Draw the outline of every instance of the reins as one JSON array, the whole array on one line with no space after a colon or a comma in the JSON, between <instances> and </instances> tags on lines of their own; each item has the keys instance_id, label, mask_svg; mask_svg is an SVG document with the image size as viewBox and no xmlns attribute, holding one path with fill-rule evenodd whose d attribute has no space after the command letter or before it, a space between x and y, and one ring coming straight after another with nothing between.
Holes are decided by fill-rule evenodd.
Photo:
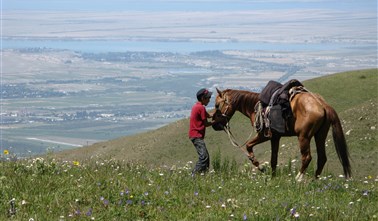
<instances>
[{"instance_id":1,"label":"reins","mask_svg":"<svg viewBox=\"0 0 378 221\"><path fill-rule=\"evenodd\" d=\"M253 130L245 142L241 145L238 144L235 137L234 136L231 131L229 121L227 121L227 123L225 127L224 126L224 130L227 134L229 138L230 142L234 147L238 147L239 148L249 157L249 154L245 148L243 148L244 144L245 146L246 144L251 137L253 132Z\"/></svg>"},{"instance_id":2,"label":"reins","mask_svg":"<svg viewBox=\"0 0 378 221\"><path fill-rule=\"evenodd\" d=\"M228 109L230 105L227 99L223 99L223 102L222 107L219 107L218 110L221 110L223 107L223 105L228 105L223 113L221 111L222 116L227 118L227 123L224 127L223 129L227 134L231 144L235 147L237 147L241 149L246 155L248 158L250 157L249 152L245 149L247 148L243 148L251 137L253 133L253 130L245 142L241 145L238 144L235 137L231 131L230 126L229 118L227 114Z\"/></svg>"}]
</instances>

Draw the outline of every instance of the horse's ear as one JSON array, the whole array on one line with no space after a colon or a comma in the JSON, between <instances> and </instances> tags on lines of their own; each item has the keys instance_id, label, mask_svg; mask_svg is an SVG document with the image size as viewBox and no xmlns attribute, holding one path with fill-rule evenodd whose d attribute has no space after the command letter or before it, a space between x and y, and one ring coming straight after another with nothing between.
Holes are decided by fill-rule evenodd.
<instances>
[{"instance_id":1,"label":"horse's ear","mask_svg":"<svg viewBox=\"0 0 378 221\"><path fill-rule=\"evenodd\" d=\"M222 96L222 91L221 91L217 88L216 87L217 93L218 93L221 98Z\"/></svg>"}]
</instances>

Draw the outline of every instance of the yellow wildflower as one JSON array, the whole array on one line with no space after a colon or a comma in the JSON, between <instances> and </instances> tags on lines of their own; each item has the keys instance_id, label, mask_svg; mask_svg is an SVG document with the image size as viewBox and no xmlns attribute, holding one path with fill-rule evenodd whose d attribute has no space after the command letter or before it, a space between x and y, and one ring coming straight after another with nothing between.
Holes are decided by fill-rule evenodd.
<instances>
[{"instance_id":1,"label":"yellow wildflower","mask_svg":"<svg viewBox=\"0 0 378 221\"><path fill-rule=\"evenodd\" d=\"M9 153L10 152L6 149L3 151L4 155L8 155Z\"/></svg>"}]
</instances>

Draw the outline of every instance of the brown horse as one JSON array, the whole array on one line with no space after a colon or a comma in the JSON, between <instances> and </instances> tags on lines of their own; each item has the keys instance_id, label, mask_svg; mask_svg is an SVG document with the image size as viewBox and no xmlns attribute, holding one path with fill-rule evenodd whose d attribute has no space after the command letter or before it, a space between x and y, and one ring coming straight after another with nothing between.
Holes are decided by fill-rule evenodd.
<instances>
[{"instance_id":1,"label":"brown horse","mask_svg":"<svg viewBox=\"0 0 378 221\"><path fill-rule=\"evenodd\" d=\"M319 95L308 92L304 92L295 95L291 100L290 104L293 116L288 121L284 133L279 133L272 129L270 136L267 136L264 129L257 133L255 137L246 143L246 149L248 153L248 157L254 165L260 169L259 164L254 155L253 149L255 145L270 140L271 142L271 165L273 176L276 169L280 138L283 136L297 136L300 148L302 165L296 178L298 181L302 180L304 173L312 159L310 149L310 142L313 136L315 139L318 158L315 178L319 177L327 160L325 148L325 142L330 127L332 124L332 133L334 142L339 159L343 167L345 178L351 177L351 168L349 160L349 155L345 139L339 118L335 110ZM250 119L252 126L255 126L255 107L259 100L259 93L250 92L248 91L227 89L223 91L217 90L218 94L215 101L216 112L214 116L215 121L220 122L225 126L237 110Z\"/></svg>"}]
</instances>

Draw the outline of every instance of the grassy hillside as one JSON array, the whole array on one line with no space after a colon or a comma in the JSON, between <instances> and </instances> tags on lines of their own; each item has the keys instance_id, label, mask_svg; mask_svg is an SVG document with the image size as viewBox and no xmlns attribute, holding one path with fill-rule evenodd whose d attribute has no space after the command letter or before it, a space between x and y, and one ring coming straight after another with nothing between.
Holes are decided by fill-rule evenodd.
<instances>
[{"instance_id":1,"label":"grassy hillside","mask_svg":"<svg viewBox=\"0 0 378 221\"><path fill-rule=\"evenodd\" d=\"M378 69L372 69L334 74L324 77L308 80L303 82L306 88L323 96L329 104L335 108L341 118L350 151L354 176L377 175L378 143L377 123L378 119L377 109L378 101ZM170 166L191 161L197 161L197 155L187 136L188 124L188 119L184 119L153 131L148 132L104 142L97 143L91 146L60 152L53 156L62 159L83 161L94 157L98 158L140 162L157 166L163 165ZM241 165L249 163L242 151L232 146L224 132L217 132L208 127L206 141L211 156L221 154L223 158L234 159ZM296 137L282 139L278 164L283 165L294 159L299 160L300 154L297 146ZM250 125L249 120L240 114L236 114L231 121L231 128L239 143L243 143L254 130ZM335 153L332 139L329 137L327 152L328 160L325 170L338 174L342 174L342 168ZM257 158L262 162L270 160L270 144L267 142L256 147L255 151ZM313 158L310 167L316 165L316 150L313 142L312 147Z\"/></svg>"},{"instance_id":2,"label":"grassy hillside","mask_svg":"<svg viewBox=\"0 0 378 221\"><path fill-rule=\"evenodd\" d=\"M320 93L336 107L342 120L350 150L354 175L354 179L346 180L338 176L343 171L335 153L332 142L328 141L328 161L326 170L315 183L310 177L302 182L296 182L295 178L299 165L299 155L296 138L283 139L280 152L278 174L274 179L269 174L251 172L251 166L240 150L231 146L224 132L208 131L207 141L211 156L213 171L203 176L191 176L192 163L186 161L195 161L197 157L194 149L187 137L188 119L182 120L153 131L97 144L87 147L54 154L50 157L15 160L0 156L0 220L274 220L376 220L378 216L377 203L378 199L377 188L378 179L376 162L378 158L377 138L377 69L337 74L304 82L311 91ZM252 129L245 117L238 115L232 119L232 128L242 142L247 138ZM262 145L257 148L256 154L262 162L270 158L269 145ZM316 156L308 171L313 175ZM56 160L55 157L68 160Z\"/></svg>"}]
</instances>

